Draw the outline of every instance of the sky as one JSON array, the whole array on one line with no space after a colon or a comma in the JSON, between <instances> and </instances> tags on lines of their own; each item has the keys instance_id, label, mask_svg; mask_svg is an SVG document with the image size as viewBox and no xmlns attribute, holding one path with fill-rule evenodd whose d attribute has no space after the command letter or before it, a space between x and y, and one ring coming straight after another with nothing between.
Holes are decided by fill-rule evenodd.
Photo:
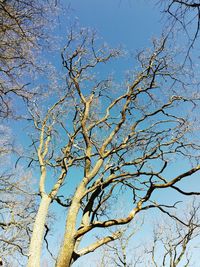
<instances>
[{"instance_id":1,"label":"sky","mask_svg":"<svg viewBox=\"0 0 200 267\"><path fill-rule=\"evenodd\" d=\"M76 21L82 27L89 27L96 31L98 36L111 47L121 47L127 54L124 59L120 61L120 65L115 63L110 66L105 70L108 72L113 72L118 75L118 80L123 79L125 72L130 69L136 67L136 62L134 57L138 52L151 46L152 38L159 38L162 31L162 16L160 13L159 8L155 8L153 1L137 0L108 0L95 1L93 0L74 0L72 1L63 1L62 4L68 3L69 9L69 13L65 16L59 15L59 23L56 29L55 35L62 36L61 47L65 42L65 36L69 26L74 24ZM95 254L92 254L82 258L75 263L73 267L85 267L94 266L95 258ZM60 232L56 237L49 237L53 244L59 243L61 238L64 227L64 221L61 217L66 213L62 210L59 218L60 222L58 227L54 227L55 231ZM58 68L60 64L59 59L59 48L57 53L53 54L53 57L48 59L53 62ZM91 236L84 241L84 245L91 242ZM43 261L46 265L46 257L44 254ZM56 250L54 244L52 247L54 253ZM90 261L90 265L88 265L88 260ZM53 264L54 263L50 263L49 267ZM70 188L74 187L72 184Z\"/></svg>"},{"instance_id":2,"label":"sky","mask_svg":"<svg viewBox=\"0 0 200 267\"><path fill-rule=\"evenodd\" d=\"M107 42L112 45L117 45L121 44L128 49L133 50L138 49L142 47L148 46L149 42L152 37L158 36L161 30L160 25L160 14L151 1L139 0L140 1L130 0L126 0L122 1L118 0L104 1L94 1L90 0L82 1L74 0L76 1L70 1L70 5L75 14L78 18L81 25L87 26L95 28L106 41Z\"/></svg>"},{"instance_id":3,"label":"sky","mask_svg":"<svg viewBox=\"0 0 200 267\"><path fill-rule=\"evenodd\" d=\"M116 79L121 80L128 69L136 68L136 62L134 57L138 52L151 46L152 38L158 38L160 37L164 27L164 21L159 6L156 6L154 0L84 0L75 0L71 1L67 0L60 0L61 4L70 7L63 17L62 11L58 17L58 24L55 29L55 36L60 36L61 38L56 50L52 53L47 53L49 62L52 62L58 70L62 72L60 52L65 42L65 36L69 26L74 24L76 22L82 27L89 27L95 30L102 40L107 43L112 47L122 47L123 50L127 51L125 58L118 64L111 64L102 71L106 72L110 71L119 76ZM48 238L51 240L51 248L55 256L57 248L55 249L61 241L64 228L64 219L65 211L56 207L56 212L57 214L61 212L59 219L59 225L55 225L53 235ZM98 254L98 251L97 254L88 255L77 261L73 266L76 267L85 267L94 266L92 262ZM158 193L161 199L173 201L170 190L163 193ZM45 252L43 256L43 266L52 267L53 263ZM24 139L23 134L22 134L25 128L16 126L19 136ZM172 165L172 172L176 167L176 172L182 168L181 164L177 168L177 164ZM143 232L142 238L149 233L147 225ZM85 243L90 242L90 238L88 238ZM196 177L194 182L197 182L198 177ZM55 208L52 204L51 211ZM150 216L146 218L150 221ZM91 265L88 265L88 261L90 261ZM193 186L191 182L189 186ZM155 198L159 196L156 194Z\"/></svg>"},{"instance_id":4,"label":"sky","mask_svg":"<svg viewBox=\"0 0 200 267\"><path fill-rule=\"evenodd\" d=\"M58 21L59 21L58 27L56 27L55 35L62 36L61 45L65 43L65 35L70 25L72 25L76 22L82 27L89 27L95 30L102 40L107 43L112 47L121 47L127 52L127 56L122 60L120 64L115 64L105 68L103 71L109 71L111 67L111 71L118 75L118 79L120 80L128 69L137 67L134 57L138 52L151 46L152 38L159 38L164 28L164 20L159 7L154 4L158 1L144 0L103 0L99 1L89 0L75 0L71 1L63 0L63 5L67 2L69 9L65 16L59 15ZM55 244L57 245L60 241L62 237L62 232L64 228L64 223L63 216L65 212L61 211L59 226L55 226L54 231L58 233L56 236L48 237L52 242L53 253L56 254ZM93 266L99 256L98 251L80 259L72 266L77 267L86 267ZM172 191L168 190L164 192L159 192L155 194L154 198L159 198L165 201L173 202ZM53 55L49 55L49 60L59 68L60 64L59 56L60 50L59 48ZM149 235L148 224L148 221L146 225L143 229L143 233L136 238L137 241ZM43 265L48 264L49 267L54 263L46 259L47 255L44 253L43 260ZM172 173L179 170L183 167L176 164L172 165ZM147 216L147 221L152 220L152 214L158 214L156 213L150 213L151 215ZM90 243L91 240L89 236L84 242L84 244ZM194 182L190 183L190 186L197 182L198 177L196 176ZM58 213L60 211L56 208Z\"/></svg>"}]
</instances>

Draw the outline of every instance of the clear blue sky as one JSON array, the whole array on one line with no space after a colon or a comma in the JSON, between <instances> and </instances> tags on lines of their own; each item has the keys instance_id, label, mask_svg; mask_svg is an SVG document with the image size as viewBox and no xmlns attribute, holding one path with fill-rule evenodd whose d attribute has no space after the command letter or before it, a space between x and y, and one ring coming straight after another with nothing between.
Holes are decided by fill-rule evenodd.
<instances>
[{"instance_id":1,"label":"clear blue sky","mask_svg":"<svg viewBox=\"0 0 200 267\"><path fill-rule=\"evenodd\" d=\"M137 0L106 0L99 1L88 0L84 1L78 0L69 1L72 10L74 10L73 14L79 18L80 24L85 26L94 27L99 33L109 44L113 45L117 45L121 44L128 49L132 50L139 49L142 47L148 47L150 39L154 36L158 36L161 30L160 23L160 14L155 7L155 1Z\"/></svg>"},{"instance_id":2,"label":"clear blue sky","mask_svg":"<svg viewBox=\"0 0 200 267\"><path fill-rule=\"evenodd\" d=\"M61 13L59 18L60 23L55 33L64 37L69 26L73 24L75 21L79 21L80 26L94 28L100 37L111 46L115 47L120 45L131 54L136 55L137 51L140 51L151 46L151 41L154 36L159 38L163 30L163 22L159 7L154 4L158 1L144 0L101 0L96 1L92 0L75 0L71 1L63 0L62 5L68 4L70 12L63 17ZM63 210L59 218L59 225L55 226L56 237L52 237L52 242L51 246L55 254L57 245L59 244L62 238L62 232L64 229L64 212ZM121 74L132 67L135 68L133 56L131 60L126 59L119 65L112 65L112 72L113 70L117 73L120 69ZM77 261L73 266L76 267L84 267L95 266L94 259L95 261L95 254L91 254ZM164 200L169 200L170 203L173 199L171 190L161 193L155 194ZM48 58L58 66L60 65L59 48L56 54L55 53L53 58ZM149 232L146 227L143 236ZM88 237L85 242L91 241ZM176 171L181 169L180 165ZM177 168L177 164L173 167L172 168ZM148 215L146 218L149 219Z\"/></svg>"},{"instance_id":3,"label":"clear blue sky","mask_svg":"<svg viewBox=\"0 0 200 267\"><path fill-rule=\"evenodd\" d=\"M154 36L159 38L163 28L159 8L155 8L155 1L135 0L103 0L99 1L89 0L77 0L69 1L63 0L62 5L69 4L69 8L70 12L64 17L60 14L59 19L60 23L57 28L56 34L61 35L64 37L70 24L73 25L75 21L78 21L81 27L89 27L97 31L98 35L107 43L112 47L117 47L120 45L132 55L131 59L125 58L127 59L122 60L120 65L112 65L110 70L116 73L121 72L119 80L127 70L131 68L135 68L135 63L134 56L137 52L149 47ZM52 247L54 252L56 252L55 245L57 246L61 240L64 227L64 211L61 211L61 214L59 218L59 226L55 226L55 231L60 232L60 234L56 234L57 237L52 237L53 246ZM76 267L80 266L83 267L95 266L94 259L93 253L77 261L74 265ZM60 63L59 49L52 59L50 58L58 67ZM87 238L85 242L90 242L90 238ZM71 189L75 187L71 185ZM91 262L89 264L87 259Z\"/></svg>"},{"instance_id":4,"label":"clear blue sky","mask_svg":"<svg viewBox=\"0 0 200 267\"><path fill-rule=\"evenodd\" d=\"M64 43L64 37L67 31L68 27L78 20L80 25L84 27L90 27L96 30L100 37L111 46L115 47L120 45L131 54L136 55L137 51L140 51L151 46L151 41L153 37L160 37L163 27L162 15L161 15L159 7L154 6L157 1L151 0L72 0L59 0L64 5L69 5L69 12L62 16L62 11L59 17L60 23L55 31L55 35L60 35L63 39L61 43L61 47L54 53L48 55L48 60L54 63L59 70L61 69L60 51ZM59 217L59 224L55 225L53 236L48 239L52 241L50 247L56 257L56 252L61 241L64 228L65 217L65 213L63 209L56 208L56 212L62 211ZM128 69L136 67L133 57L130 60L126 59L122 60L120 65L112 65L112 71L119 72L122 74ZM73 266L76 267L84 267L95 266L92 262L88 265L88 259L92 260L94 257L92 253L91 255L77 261ZM43 267L47 262L49 267L54 266L48 258L46 261L47 254L45 253L43 261ZM169 191L162 195L165 200L169 198ZM23 128L19 129L16 125L19 131L18 134L24 137L20 131L24 131ZM56 206L52 205L52 210ZM147 233L146 229L143 233Z\"/></svg>"}]
</instances>

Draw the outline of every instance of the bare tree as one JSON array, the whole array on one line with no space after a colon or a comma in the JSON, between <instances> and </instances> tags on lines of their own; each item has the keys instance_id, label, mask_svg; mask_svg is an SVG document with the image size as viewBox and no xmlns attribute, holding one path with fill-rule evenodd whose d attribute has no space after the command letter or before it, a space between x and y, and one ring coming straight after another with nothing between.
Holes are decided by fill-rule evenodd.
<instances>
[{"instance_id":1,"label":"bare tree","mask_svg":"<svg viewBox=\"0 0 200 267\"><path fill-rule=\"evenodd\" d=\"M13 103L16 97L21 97L26 100L30 98L33 93L28 86L30 82L23 74L32 73L37 69L39 69L39 65L36 60L38 52L48 39L45 31L45 27L53 16L50 16L50 11L53 11L52 6L49 1L40 1L30 0L26 1L18 0L2 0L0 3L0 73L0 117L8 117L13 109Z\"/></svg>"},{"instance_id":2,"label":"bare tree","mask_svg":"<svg viewBox=\"0 0 200 267\"><path fill-rule=\"evenodd\" d=\"M28 255L28 247L30 240L33 219L35 216L35 211L36 207L35 202L35 197L33 193L31 195L31 189L26 185L30 177L26 177L19 179L14 178L14 175L3 174L0 178L1 187L0 185L0 192L1 196L0 205L1 212L0 213L0 239L1 257L2 261L5 266L24 266L26 259ZM28 184L30 185L30 180Z\"/></svg>"},{"instance_id":3,"label":"bare tree","mask_svg":"<svg viewBox=\"0 0 200 267\"><path fill-rule=\"evenodd\" d=\"M11 161L11 154L14 158L14 148L16 149L11 138L11 130L7 127L1 125L0 132L0 155L1 159L0 166L1 170L0 177L0 248L0 255L1 263L6 266L23 266L28 253L28 249L32 228L33 218L35 217L36 205L32 187L34 183L30 182L31 174L24 173L20 167L13 170L13 167Z\"/></svg>"},{"instance_id":4,"label":"bare tree","mask_svg":"<svg viewBox=\"0 0 200 267\"><path fill-rule=\"evenodd\" d=\"M0 255L2 263L7 266L23 266L23 257L27 255L28 251L27 251L30 240L33 219L35 216L36 205L35 207L35 197L32 191L31 186L34 184L30 182L30 174L24 174L21 168L19 168L12 170L11 158L14 149L12 143L10 129L2 126L0 130L1 141L0 142L0 153L1 159L0 166L1 170L0 179L0 196L1 194L0 203L0 248L1 252Z\"/></svg>"},{"instance_id":5,"label":"bare tree","mask_svg":"<svg viewBox=\"0 0 200 267\"><path fill-rule=\"evenodd\" d=\"M100 264L98 264L98 267L103 267L108 266L113 267L111 266L126 267L133 267L137 266L138 261L139 262L140 257L139 253L136 258L135 255L134 251L130 250L130 244L132 241L135 234L138 229L135 229L135 227L129 224L127 226L122 229L120 229L121 235L118 239L112 242L107 244L102 248L101 255L102 255Z\"/></svg>"},{"instance_id":6,"label":"bare tree","mask_svg":"<svg viewBox=\"0 0 200 267\"><path fill-rule=\"evenodd\" d=\"M129 223L141 211L157 208L161 211L168 213L168 208L173 207L153 201L153 193L158 190L170 188L184 195L200 194L196 192L186 192L178 186L179 182L199 171L197 152L199 148L198 144L186 140L190 133L190 121L180 116L177 112L182 105L190 109L195 105L195 99L181 94L182 81L179 70L165 49L165 39L158 41L154 41L152 50L144 51L138 54L139 70L131 73L123 85L117 86L110 77L102 78L95 77L94 71L100 68L111 59L119 55L119 50L110 50L105 46L101 47L95 40L95 35L88 30L84 29L77 33L70 32L62 54L63 65L66 70L66 88L62 91L52 90L42 110L39 101L30 108L30 113L39 137L32 135L33 143L36 152L30 161L39 164L41 176L39 190L41 198L40 206L36 217L30 246L28 266L39 266L44 230L44 226L50 203L56 201L68 208L65 235L57 261L56 266L69 266L80 257L89 253L120 236L118 231L110 235L105 236L84 248L79 248L82 238L92 231ZM120 218L113 212L112 203L117 201L116 194L124 190L132 203L130 211ZM190 159L195 165L181 171L168 178L167 172L172 161L184 158ZM65 185L65 179L72 179L76 184L76 188L73 194ZM57 194L61 186L65 193L64 196L67 202L63 203ZM47 184L49 179L54 179L54 184L51 189L47 191ZM82 174L75 175L77 169Z\"/></svg>"},{"instance_id":7,"label":"bare tree","mask_svg":"<svg viewBox=\"0 0 200 267\"><path fill-rule=\"evenodd\" d=\"M180 223L182 222L175 220L172 224L172 222L167 223L166 221L163 223L159 223L155 225L154 232L154 237L152 249L149 252L151 255L152 266L156 267L160 266L164 267L165 266L175 267L180 266L195 266L195 262L192 261L192 257L193 251L189 245L193 242L195 238L198 238L200 233L199 222L199 205L196 205L194 201L190 208L189 212L185 213L185 218L181 219L187 224ZM193 245L194 248L194 242Z\"/></svg>"},{"instance_id":8,"label":"bare tree","mask_svg":"<svg viewBox=\"0 0 200 267\"><path fill-rule=\"evenodd\" d=\"M185 60L184 63L188 58L192 63L191 55L191 51L193 47L194 47L199 35L200 23L200 4L199 0L195 1L196 0L176 0L162 1L163 0L159 1L164 7L162 10L164 11L164 14L167 14L168 21L168 25L171 30L172 33L176 35L177 32L181 33L181 37L186 41L185 45L187 48ZM184 37L182 36L186 36L186 40Z\"/></svg>"},{"instance_id":9,"label":"bare tree","mask_svg":"<svg viewBox=\"0 0 200 267\"><path fill-rule=\"evenodd\" d=\"M1 256L2 262L8 266L15 266L24 265L23 255L27 257L27 250L31 235L33 218L35 217L35 196L32 192L33 190L30 175L24 174L19 168L15 168L12 163L15 159L18 148L14 144L13 132L9 128L3 118L7 118L17 112L16 103L21 106L20 99L29 100L34 96L33 90L29 88L30 79L31 74L37 70L41 70L42 68L37 61L39 53L42 47L49 45L49 35L46 30L49 22L53 20L54 8L55 2L48 1L22 0L1 0L0 3L0 119L2 123L0 126L0 158L1 162L0 183L0 192L1 196L0 205L0 240Z\"/></svg>"},{"instance_id":10,"label":"bare tree","mask_svg":"<svg viewBox=\"0 0 200 267\"><path fill-rule=\"evenodd\" d=\"M159 220L159 222L153 224L154 230L152 245L145 238L145 244L139 244L135 249L133 246L133 242L136 246L134 239L134 233L130 225L119 239L104 247L102 253L101 267L108 266L119 266L123 267L128 266L133 266L137 267L142 266L163 267L167 266L174 267L183 266L187 267L192 266L196 266L195 257L193 258L195 243L197 243L200 234L199 215L199 204L197 205L194 200L185 214L179 214L178 218L182 218L183 223L177 220L172 220L165 217Z\"/></svg>"}]
</instances>

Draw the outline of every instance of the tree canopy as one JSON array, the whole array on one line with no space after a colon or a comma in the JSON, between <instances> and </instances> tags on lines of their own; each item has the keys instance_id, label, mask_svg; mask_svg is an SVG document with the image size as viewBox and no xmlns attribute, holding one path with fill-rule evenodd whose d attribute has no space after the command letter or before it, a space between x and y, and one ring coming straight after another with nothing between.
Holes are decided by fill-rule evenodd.
<instances>
[{"instance_id":1,"label":"tree canopy","mask_svg":"<svg viewBox=\"0 0 200 267\"><path fill-rule=\"evenodd\" d=\"M0 114L2 125L0 129L0 154L2 161L2 170L0 174L1 209L0 232L1 261L8 266L20 266L37 267L43 265L42 254L50 254L47 264L59 267L75 265L78 260L101 247L108 246L117 251L120 260L120 247L112 246L112 241L119 240L124 250L124 227L130 228L143 214L158 214L169 217L176 227L178 238L165 239L169 229L163 226L163 233L155 231L153 247L150 252L152 266L160 266L156 254L157 243L162 244L167 252L161 262L166 263L169 255L177 267L199 225L196 215L198 208L193 207L193 213L188 212L184 218L174 211L180 206L184 207L186 199L200 194L196 179L199 174L200 166L199 158L200 146L198 134L199 88L198 74L195 68L195 46L199 30L199 4L193 1L165 1L164 5L154 5L164 13L166 30L160 36L152 38L151 46L139 50L125 74L118 71L127 59L126 51L121 47L113 48L99 38L95 30L90 27L82 27L76 22L67 23L61 8L62 2L7 0L0 2L1 17L0 32L0 69L1 103ZM59 10L58 28L66 22L67 30L48 31L56 16L55 9ZM187 49L182 51L172 45L181 41L186 45ZM185 40L179 38L179 31L187 33ZM54 41L57 42L52 53L50 46ZM73 20L73 11L68 11L70 20ZM52 222L56 229L62 228L52 233ZM49 233L53 235L53 241L48 241ZM196 25L195 31L190 29L190 25ZM119 211L122 199L124 204L123 208ZM21 113L23 109L23 116L13 116ZM170 247L177 240L177 246ZM50 250L53 243L54 251ZM54 241L59 236L59 241Z\"/></svg>"}]
</instances>

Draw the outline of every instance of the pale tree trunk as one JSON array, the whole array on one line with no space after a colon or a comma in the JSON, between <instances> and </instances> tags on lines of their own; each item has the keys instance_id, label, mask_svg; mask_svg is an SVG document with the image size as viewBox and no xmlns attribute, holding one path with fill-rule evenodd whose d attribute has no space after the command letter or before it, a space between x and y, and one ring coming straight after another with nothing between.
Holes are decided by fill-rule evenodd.
<instances>
[{"instance_id":1,"label":"pale tree trunk","mask_svg":"<svg viewBox=\"0 0 200 267\"><path fill-rule=\"evenodd\" d=\"M75 227L76 225L76 220L79 208L79 204L77 203L72 203L71 207L70 207L66 223L66 232L65 232L63 245L61 247L59 255L57 259L56 266L57 267L70 267L74 260L73 258L74 254L75 242L75 238L74 238L76 231Z\"/></svg>"},{"instance_id":2,"label":"pale tree trunk","mask_svg":"<svg viewBox=\"0 0 200 267\"><path fill-rule=\"evenodd\" d=\"M75 241L76 227L76 222L80 206L81 196L82 196L85 189L85 187L84 182L82 182L79 187L78 187L73 199L70 207L69 210L66 222L66 225L63 245L61 247L60 252L57 259L56 266L57 267L69 267L77 258L74 252L76 240Z\"/></svg>"},{"instance_id":3,"label":"pale tree trunk","mask_svg":"<svg viewBox=\"0 0 200 267\"><path fill-rule=\"evenodd\" d=\"M62 248L59 255L56 265L56 267L70 267L71 265L74 261L73 257L74 253L75 243L73 236L69 234L68 237L65 238L65 243Z\"/></svg>"},{"instance_id":4,"label":"pale tree trunk","mask_svg":"<svg viewBox=\"0 0 200 267\"><path fill-rule=\"evenodd\" d=\"M40 260L42 248L44 232L45 228L45 224L48 212L49 206L51 202L51 198L47 195L43 195L40 204L39 209L37 213L33 229L29 251L29 257L27 267L40 267Z\"/></svg>"}]
</instances>

